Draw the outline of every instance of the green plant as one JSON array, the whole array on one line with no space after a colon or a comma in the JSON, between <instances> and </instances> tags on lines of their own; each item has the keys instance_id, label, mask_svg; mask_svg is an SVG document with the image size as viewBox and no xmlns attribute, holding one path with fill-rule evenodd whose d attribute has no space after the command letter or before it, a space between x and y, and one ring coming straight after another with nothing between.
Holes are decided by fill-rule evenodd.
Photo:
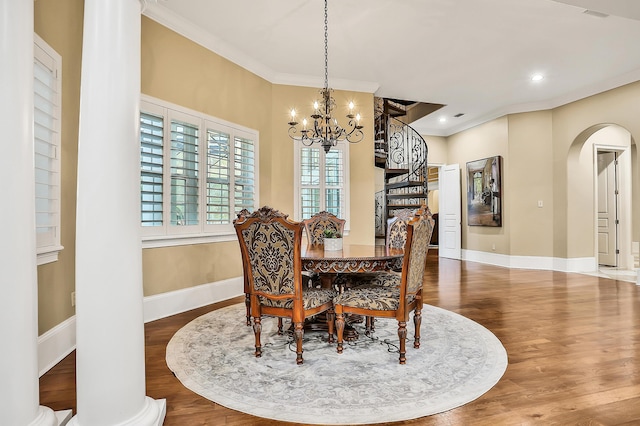
<instances>
[{"instance_id":1,"label":"green plant","mask_svg":"<svg viewBox=\"0 0 640 426\"><path fill-rule=\"evenodd\" d=\"M324 238L340 238L342 237L340 233L334 230L330 229L325 229L323 233Z\"/></svg>"}]
</instances>

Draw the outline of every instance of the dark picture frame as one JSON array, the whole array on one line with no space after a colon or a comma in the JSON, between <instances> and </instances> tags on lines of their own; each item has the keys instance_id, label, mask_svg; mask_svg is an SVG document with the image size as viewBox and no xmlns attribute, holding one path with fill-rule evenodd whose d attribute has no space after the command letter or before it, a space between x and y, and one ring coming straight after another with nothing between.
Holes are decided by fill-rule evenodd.
<instances>
[{"instance_id":1,"label":"dark picture frame","mask_svg":"<svg viewBox=\"0 0 640 426\"><path fill-rule=\"evenodd\" d=\"M502 156L494 156L466 163L467 173L467 220L469 226L479 226L502 227Z\"/></svg>"}]
</instances>

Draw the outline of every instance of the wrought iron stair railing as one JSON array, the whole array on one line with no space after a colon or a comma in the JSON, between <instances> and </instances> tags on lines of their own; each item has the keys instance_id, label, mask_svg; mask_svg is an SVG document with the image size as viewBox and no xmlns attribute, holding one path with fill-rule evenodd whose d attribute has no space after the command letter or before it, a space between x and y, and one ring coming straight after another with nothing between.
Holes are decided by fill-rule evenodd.
<instances>
[{"instance_id":1,"label":"wrought iron stair railing","mask_svg":"<svg viewBox=\"0 0 640 426\"><path fill-rule=\"evenodd\" d=\"M427 204L428 190L427 182L428 172L428 146L423 137L409 125L383 112L378 115L376 122L376 133L378 137L376 141L376 165L385 169L385 190L382 196L384 200L379 200L380 196L376 195L376 233L378 237L383 236L386 231L386 218L393 216L393 210L404 208L417 208L423 204Z\"/></svg>"}]
</instances>

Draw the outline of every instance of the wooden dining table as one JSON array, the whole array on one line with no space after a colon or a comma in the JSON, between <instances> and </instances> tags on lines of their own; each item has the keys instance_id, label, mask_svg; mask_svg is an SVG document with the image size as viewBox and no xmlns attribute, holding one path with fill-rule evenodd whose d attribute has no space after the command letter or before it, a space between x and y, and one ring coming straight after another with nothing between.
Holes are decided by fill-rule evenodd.
<instances>
[{"instance_id":1,"label":"wooden dining table","mask_svg":"<svg viewBox=\"0 0 640 426\"><path fill-rule=\"evenodd\" d=\"M404 253L404 249L391 248L381 245L363 245L343 243L343 250L325 250L323 245L311 245L303 246L301 255L302 267L305 271L318 273L322 287L332 287L335 277L342 273L365 273L380 272L401 269ZM362 321L362 317L353 315L345 326L344 335L345 340L350 341L358 339L358 334L351 324ZM326 321L321 318L319 322L310 324L311 328L324 330Z\"/></svg>"},{"instance_id":2,"label":"wooden dining table","mask_svg":"<svg viewBox=\"0 0 640 426\"><path fill-rule=\"evenodd\" d=\"M343 250L325 250L323 245L307 245L302 247L301 257L303 270L322 274L341 273L367 273L401 269L404 250L400 249L388 248L382 245L369 245L351 244L343 243Z\"/></svg>"}]
</instances>

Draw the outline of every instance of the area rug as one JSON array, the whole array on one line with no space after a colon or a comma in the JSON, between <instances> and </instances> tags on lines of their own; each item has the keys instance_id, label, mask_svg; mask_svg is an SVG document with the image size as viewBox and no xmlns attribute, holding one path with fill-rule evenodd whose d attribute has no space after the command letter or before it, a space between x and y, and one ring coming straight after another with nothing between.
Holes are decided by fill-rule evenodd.
<instances>
[{"instance_id":1,"label":"area rug","mask_svg":"<svg viewBox=\"0 0 640 426\"><path fill-rule=\"evenodd\" d=\"M408 323L407 364L398 364L398 349L397 324L396 320L378 319L373 337L364 336L363 324L353 324L360 335L357 340L346 345L343 354L337 354L335 343L329 345L326 332L315 331L305 332L303 347L304 365L296 365L295 345L289 335L277 335L277 318L263 318L263 354L261 358L254 357L254 335L251 327L246 327L244 303L209 312L187 324L172 337L166 351L167 364L184 386L196 393L223 406L256 416L283 421L312 424L370 424L413 419L453 409L476 399L493 387L503 375L507 366L507 354L500 341L486 328L462 316L437 307L424 305L423 314L421 348L413 349L412 322Z\"/></svg>"}]
</instances>

